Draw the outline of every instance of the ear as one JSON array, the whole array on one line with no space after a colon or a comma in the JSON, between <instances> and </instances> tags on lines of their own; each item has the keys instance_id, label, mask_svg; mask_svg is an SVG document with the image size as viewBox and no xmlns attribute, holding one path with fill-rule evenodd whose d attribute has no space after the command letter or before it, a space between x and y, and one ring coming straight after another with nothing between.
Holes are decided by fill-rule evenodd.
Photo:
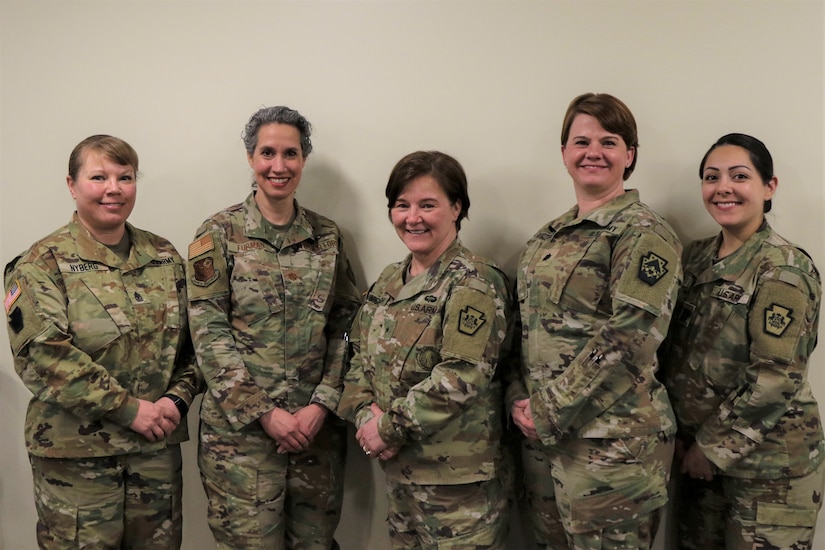
<instances>
[{"instance_id":1,"label":"ear","mask_svg":"<svg viewBox=\"0 0 825 550\"><path fill-rule=\"evenodd\" d=\"M765 184L765 200L770 200L774 195L777 189L778 185L778 179L776 176L772 176L770 180Z\"/></svg>"},{"instance_id":2,"label":"ear","mask_svg":"<svg viewBox=\"0 0 825 550\"><path fill-rule=\"evenodd\" d=\"M635 147L629 147L627 153L627 161L625 165L625 168L629 168L632 164L635 157L635 153L636 149Z\"/></svg>"},{"instance_id":3,"label":"ear","mask_svg":"<svg viewBox=\"0 0 825 550\"><path fill-rule=\"evenodd\" d=\"M251 154L247 153L247 157L248 163L250 166L251 169L253 166L253 154Z\"/></svg>"},{"instance_id":4,"label":"ear","mask_svg":"<svg viewBox=\"0 0 825 550\"><path fill-rule=\"evenodd\" d=\"M75 184L73 178L69 175L67 175L66 178L67 186L73 199L75 199L76 201L76 197Z\"/></svg>"},{"instance_id":5,"label":"ear","mask_svg":"<svg viewBox=\"0 0 825 550\"><path fill-rule=\"evenodd\" d=\"M456 200L451 207L452 213L452 218L453 222L457 221L458 218L460 214L462 208L462 204L460 200Z\"/></svg>"}]
</instances>

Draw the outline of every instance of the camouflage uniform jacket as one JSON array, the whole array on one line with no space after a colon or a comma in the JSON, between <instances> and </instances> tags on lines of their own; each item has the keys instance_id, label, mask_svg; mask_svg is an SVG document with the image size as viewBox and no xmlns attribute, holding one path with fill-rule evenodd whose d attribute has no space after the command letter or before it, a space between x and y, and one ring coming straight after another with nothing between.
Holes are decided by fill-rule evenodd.
<instances>
[{"instance_id":1,"label":"camouflage uniform jacket","mask_svg":"<svg viewBox=\"0 0 825 550\"><path fill-rule=\"evenodd\" d=\"M825 456L821 419L807 379L808 359L816 344L821 293L820 276L807 254L772 231L767 223L735 252L722 260L716 260L721 236L695 241L685 249L685 279L663 361L663 371L683 436L695 439L706 456L727 475L736 477L769 479L801 476L813 471Z\"/></svg>"},{"instance_id":2,"label":"camouflage uniform jacket","mask_svg":"<svg viewBox=\"0 0 825 550\"><path fill-rule=\"evenodd\" d=\"M491 262L470 252L456 239L429 270L404 283L403 277L412 258L388 266L370 290L352 328L353 355L338 413L359 427L373 417L369 407L374 401L385 413L379 422L379 434L390 447L401 447L398 456L382 463L387 477L398 482L432 485L468 483L495 478L502 455L503 388L496 372L502 345L506 337L510 302L505 275Z\"/></svg>"},{"instance_id":3,"label":"camouflage uniform jacket","mask_svg":"<svg viewBox=\"0 0 825 550\"><path fill-rule=\"evenodd\" d=\"M137 415L138 398L153 402L169 392L190 403L200 388L200 375L194 361L187 325L184 262L169 241L126 224L131 241L130 257L124 261L93 237L74 215L70 223L39 241L5 267L7 325L16 369L27 388L34 394L27 411L25 433L27 448L32 455L53 458L99 457L160 450L167 444L188 440L186 421L181 422L176 431L164 441L151 442L128 428Z\"/></svg>"},{"instance_id":4,"label":"camouflage uniform jacket","mask_svg":"<svg viewBox=\"0 0 825 550\"><path fill-rule=\"evenodd\" d=\"M188 278L190 322L198 361L208 388L201 407L201 419L211 425L239 431L275 407L294 412L311 403L318 403L333 412L337 406L342 387L346 345L343 338L360 301L338 227L330 220L296 205L296 217L288 229L278 230L263 218L252 193L245 202L216 213L202 225L189 249L189 274Z\"/></svg>"},{"instance_id":5,"label":"camouflage uniform jacket","mask_svg":"<svg viewBox=\"0 0 825 550\"><path fill-rule=\"evenodd\" d=\"M518 265L517 294L521 332L521 368L508 387L507 405L529 396L532 413L542 444L552 445L562 438L617 438L675 432L675 420L665 389L654 376L658 365L656 351L666 336L681 277L680 242L666 222L638 200L638 191L630 190L579 219L577 206L538 231L528 243Z\"/></svg>"}]
</instances>

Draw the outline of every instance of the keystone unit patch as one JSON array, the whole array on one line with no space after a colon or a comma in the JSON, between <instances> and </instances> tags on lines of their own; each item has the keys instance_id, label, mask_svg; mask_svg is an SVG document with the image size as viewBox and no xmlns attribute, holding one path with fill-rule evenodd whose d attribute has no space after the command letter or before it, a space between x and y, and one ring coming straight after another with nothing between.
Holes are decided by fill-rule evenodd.
<instances>
[{"instance_id":1,"label":"keystone unit patch","mask_svg":"<svg viewBox=\"0 0 825 550\"><path fill-rule=\"evenodd\" d=\"M638 274L638 278L642 281L651 286L655 285L658 282L668 273L667 265L668 261L649 250L647 254L641 257Z\"/></svg>"},{"instance_id":2,"label":"keystone unit patch","mask_svg":"<svg viewBox=\"0 0 825 550\"><path fill-rule=\"evenodd\" d=\"M473 335L484 325L486 321L484 313L470 306L466 306L461 312L458 322L458 331L467 335Z\"/></svg>"},{"instance_id":3,"label":"keystone unit patch","mask_svg":"<svg viewBox=\"0 0 825 550\"><path fill-rule=\"evenodd\" d=\"M764 328L765 333L780 338L787 328L793 322L792 310L777 304L773 303L770 307L765 309Z\"/></svg>"}]
</instances>

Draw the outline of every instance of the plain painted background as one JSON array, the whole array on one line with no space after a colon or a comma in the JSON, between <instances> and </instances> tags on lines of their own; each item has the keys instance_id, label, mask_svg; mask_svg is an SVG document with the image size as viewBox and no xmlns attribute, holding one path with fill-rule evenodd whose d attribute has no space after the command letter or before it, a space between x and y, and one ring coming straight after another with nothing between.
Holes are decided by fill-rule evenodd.
<instances>
[{"instance_id":1,"label":"plain painted background","mask_svg":"<svg viewBox=\"0 0 825 550\"><path fill-rule=\"evenodd\" d=\"M390 169L401 156L416 149L439 149L458 157L469 175L472 207L460 237L471 249L494 258L512 275L520 246L544 223L571 207L575 199L559 153L560 120L571 98L585 91L610 92L628 103L638 120L641 144L637 169L627 186L641 189L642 199L669 219L685 242L717 231L701 204L697 166L708 145L730 130L750 133L764 140L773 154L780 183L770 221L780 233L804 247L825 268L823 97L825 7L821 0L736 1L732 0L380 1L0 0L0 258L4 264L39 238L68 221L74 206L65 187L67 157L74 144L92 133L110 133L128 140L140 153L142 178L131 223L170 238L183 253L202 219L246 196L251 178L239 134L249 115L263 105L286 104L303 112L314 125L315 152L311 155L297 196L302 203L334 219L343 227L360 286L367 287L385 264L400 259L406 251L387 220L383 189ZM34 510L22 428L28 394L14 373L5 329L0 332L0 545L8 550L34 549ZM355 451L348 462L347 495L338 537L345 550L379 549L387 547L382 473ZM185 444L185 549L212 549L195 459L195 443ZM810 378L820 402L825 401L825 362L821 348L812 359ZM524 547L519 521L515 519L511 548ZM820 527L815 548L825 549L825 527ZM664 528L655 547L668 548Z\"/></svg>"}]
</instances>

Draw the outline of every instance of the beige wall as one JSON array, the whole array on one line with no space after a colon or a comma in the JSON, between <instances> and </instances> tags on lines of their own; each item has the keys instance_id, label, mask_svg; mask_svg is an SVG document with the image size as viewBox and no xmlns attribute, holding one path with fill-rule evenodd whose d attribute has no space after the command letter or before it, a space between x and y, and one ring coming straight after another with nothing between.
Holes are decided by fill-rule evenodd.
<instances>
[{"instance_id":1,"label":"beige wall","mask_svg":"<svg viewBox=\"0 0 825 550\"><path fill-rule=\"evenodd\" d=\"M284 104L297 108L315 124L315 146L298 196L302 203L335 219L344 228L361 286L373 281L385 264L401 258L405 251L386 219L383 187L390 169L401 156L416 149L440 149L457 156L471 180L472 209L461 236L466 245L499 261L512 274L520 246L540 225L570 207L574 197L559 154L559 122L570 99L584 91L608 91L628 102L640 124L640 160L629 185L640 188L644 200L670 219L684 241L715 231L701 204L696 166L707 147L721 134L739 130L763 138L774 154L780 185L771 222L779 232L803 246L825 267L823 95L825 9L821 0L727 1L378 1L48 1L0 0L0 258L4 262L69 219L73 206L64 183L68 153L77 142L91 133L111 133L127 139L140 153L142 177L132 223L168 237L184 252L198 224L209 214L245 198L251 178L239 136L248 115L263 105ZM9 550L34 549L34 512L21 428L28 394L14 373L4 329L0 341L0 545ZM381 473L357 453L348 465L347 498L339 537L345 550L376 549L386 547ZM185 549L212 548L192 443L186 444ZM812 362L811 380L821 402L825 401L825 352L819 349ZM521 548L518 523L511 548ZM815 547L825 548L824 526ZM656 548L666 548L662 532Z\"/></svg>"}]
</instances>

